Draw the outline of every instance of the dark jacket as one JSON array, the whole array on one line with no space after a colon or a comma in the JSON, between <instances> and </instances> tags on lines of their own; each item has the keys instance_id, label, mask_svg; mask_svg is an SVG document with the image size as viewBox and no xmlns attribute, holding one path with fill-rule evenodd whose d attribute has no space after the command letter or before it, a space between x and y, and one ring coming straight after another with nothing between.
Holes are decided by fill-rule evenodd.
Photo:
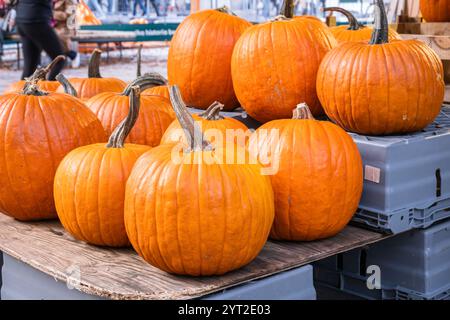
<instances>
[{"instance_id":1,"label":"dark jacket","mask_svg":"<svg viewBox=\"0 0 450 320\"><path fill-rule=\"evenodd\" d=\"M16 23L41 23L45 22L50 23L52 18L52 0L18 0L18 3L16 7L17 14L16 19Z\"/></svg>"}]
</instances>

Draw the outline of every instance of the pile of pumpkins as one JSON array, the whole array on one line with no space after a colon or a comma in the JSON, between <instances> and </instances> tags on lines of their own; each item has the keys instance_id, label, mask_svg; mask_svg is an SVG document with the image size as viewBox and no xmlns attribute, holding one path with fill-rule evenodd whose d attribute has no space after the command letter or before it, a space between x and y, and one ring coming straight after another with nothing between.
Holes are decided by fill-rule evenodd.
<instances>
[{"instance_id":1,"label":"pile of pumpkins","mask_svg":"<svg viewBox=\"0 0 450 320\"><path fill-rule=\"evenodd\" d=\"M412 40L400 40L395 31L389 30L382 0L376 0L375 27L363 27L348 13L334 7L329 10L342 12L350 18L349 27L329 28L315 17L293 17L293 1L285 1L281 15L265 23L254 25L234 15L226 8L202 11L191 15L180 24L172 40L168 60L168 82L159 74L145 74L128 84L117 78L102 78L99 71L100 51L94 51L89 66L89 77L68 79L59 74L58 83L45 81L45 75L52 66L40 68L27 80L13 85L10 92L0 97L0 212L22 221L59 218L65 229L78 239L97 246L121 247L130 245L150 264L170 273L200 276L223 274L246 265L258 255L268 238L290 241L310 241L334 236L346 226L357 208L362 191L363 178L362 161L356 145L346 131L372 135L400 134L420 130L429 124L439 113L444 94L443 67L437 55L423 43ZM250 115L264 124L244 140L224 144L208 134L208 128L224 133L230 130L248 131L244 124L221 115L220 110L232 110L240 105ZM186 105L205 110L202 114L192 116ZM332 121L319 121L314 118L325 113Z\"/></svg>"}]
</instances>

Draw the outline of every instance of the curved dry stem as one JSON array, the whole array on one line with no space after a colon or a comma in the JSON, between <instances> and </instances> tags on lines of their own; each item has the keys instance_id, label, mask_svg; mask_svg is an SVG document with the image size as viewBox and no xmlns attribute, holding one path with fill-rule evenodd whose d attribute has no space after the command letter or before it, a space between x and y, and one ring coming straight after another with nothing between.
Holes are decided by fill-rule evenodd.
<instances>
[{"instance_id":1,"label":"curved dry stem","mask_svg":"<svg viewBox=\"0 0 450 320\"><path fill-rule=\"evenodd\" d=\"M348 31L349 30L358 30L362 28L365 28L365 26L359 23L355 16L350 12L342 8L338 7L329 7L322 10L325 12L338 12L344 15L347 19L349 23Z\"/></svg>"},{"instance_id":2,"label":"curved dry stem","mask_svg":"<svg viewBox=\"0 0 450 320\"><path fill-rule=\"evenodd\" d=\"M281 15L289 19L293 18L294 17L295 5L295 0L284 0L281 7L280 14Z\"/></svg>"},{"instance_id":3,"label":"curved dry stem","mask_svg":"<svg viewBox=\"0 0 450 320\"><path fill-rule=\"evenodd\" d=\"M101 55L102 51L98 49L94 49L92 53L89 61L88 72L88 77L91 78L102 78L100 72L100 67Z\"/></svg>"},{"instance_id":4,"label":"curved dry stem","mask_svg":"<svg viewBox=\"0 0 450 320\"><path fill-rule=\"evenodd\" d=\"M199 116L207 120L220 120L225 118L219 114L222 110L224 106L224 105L219 102L216 101L208 107L205 111L199 114Z\"/></svg>"},{"instance_id":5,"label":"curved dry stem","mask_svg":"<svg viewBox=\"0 0 450 320\"><path fill-rule=\"evenodd\" d=\"M311 112L308 105L305 103L301 103L297 105L297 106L293 111L293 118L291 119L314 119L314 117Z\"/></svg>"},{"instance_id":6,"label":"curved dry stem","mask_svg":"<svg viewBox=\"0 0 450 320\"><path fill-rule=\"evenodd\" d=\"M140 103L140 90L139 86L133 86L130 93L129 98L129 112L127 116L115 129L111 135L108 141L107 148L123 148L126 139L133 128L137 120L139 115Z\"/></svg>"},{"instance_id":7,"label":"curved dry stem","mask_svg":"<svg viewBox=\"0 0 450 320\"><path fill-rule=\"evenodd\" d=\"M147 73L142 76L137 78L134 80L129 84L127 86L122 93L122 95L129 95L133 86L139 86L142 93L145 89L146 89L158 86L163 86L168 84L168 81L161 75L157 73Z\"/></svg>"},{"instance_id":8,"label":"curved dry stem","mask_svg":"<svg viewBox=\"0 0 450 320\"><path fill-rule=\"evenodd\" d=\"M388 28L389 28L387 16L383 0L375 0L375 24L369 44L373 45L378 44L389 43L388 32Z\"/></svg>"},{"instance_id":9,"label":"curved dry stem","mask_svg":"<svg viewBox=\"0 0 450 320\"><path fill-rule=\"evenodd\" d=\"M236 14L232 12L230 8L227 6L222 6L224 7L216 8L215 10L220 12L235 16L236 16Z\"/></svg>"},{"instance_id":10,"label":"curved dry stem","mask_svg":"<svg viewBox=\"0 0 450 320\"><path fill-rule=\"evenodd\" d=\"M139 77L141 76L142 56L142 52L143 46L141 43L140 45L137 52L137 73L136 71L137 77Z\"/></svg>"},{"instance_id":11,"label":"curved dry stem","mask_svg":"<svg viewBox=\"0 0 450 320\"><path fill-rule=\"evenodd\" d=\"M72 85L68 79L62 74L61 73L56 76L56 80L61 84L63 88L65 93L75 97L78 97L77 91L76 90Z\"/></svg>"},{"instance_id":12,"label":"curved dry stem","mask_svg":"<svg viewBox=\"0 0 450 320\"><path fill-rule=\"evenodd\" d=\"M48 92L42 91L39 89L38 84L37 84L39 80L36 78L27 78L23 89L21 93L25 95L42 96L48 95Z\"/></svg>"},{"instance_id":13,"label":"curved dry stem","mask_svg":"<svg viewBox=\"0 0 450 320\"><path fill-rule=\"evenodd\" d=\"M204 138L200 128L194 120L192 116L188 111L186 106L182 99L181 94L177 86L170 86L169 89L170 99L175 112L177 118L181 126L184 130L189 147L184 152L203 151L207 151L212 150L212 146L210 142L205 139Z\"/></svg>"}]
</instances>

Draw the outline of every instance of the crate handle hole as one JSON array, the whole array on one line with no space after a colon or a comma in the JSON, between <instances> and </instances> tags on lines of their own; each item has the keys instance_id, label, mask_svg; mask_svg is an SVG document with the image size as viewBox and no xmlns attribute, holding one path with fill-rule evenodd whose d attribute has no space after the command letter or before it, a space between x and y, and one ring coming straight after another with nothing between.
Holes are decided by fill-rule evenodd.
<instances>
[{"instance_id":1,"label":"crate handle hole","mask_svg":"<svg viewBox=\"0 0 450 320\"><path fill-rule=\"evenodd\" d=\"M435 173L436 177L436 197L440 197L441 195L441 170L439 169L437 169Z\"/></svg>"}]
</instances>

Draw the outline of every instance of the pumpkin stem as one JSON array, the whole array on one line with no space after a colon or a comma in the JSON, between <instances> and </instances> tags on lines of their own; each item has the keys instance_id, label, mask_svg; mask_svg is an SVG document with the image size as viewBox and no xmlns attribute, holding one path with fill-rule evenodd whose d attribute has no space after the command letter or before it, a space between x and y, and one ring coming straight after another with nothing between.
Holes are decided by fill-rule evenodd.
<instances>
[{"instance_id":1,"label":"pumpkin stem","mask_svg":"<svg viewBox=\"0 0 450 320\"><path fill-rule=\"evenodd\" d=\"M141 44L138 49L137 56L137 77L140 77L141 75L142 56L142 51L143 45Z\"/></svg>"},{"instance_id":2,"label":"pumpkin stem","mask_svg":"<svg viewBox=\"0 0 450 320\"><path fill-rule=\"evenodd\" d=\"M384 5L383 0L375 0L375 25L373 30L371 39L369 43L370 45L378 44L389 43L388 34L388 21L386 11Z\"/></svg>"},{"instance_id":3,"label":"pumpkin stem","mask_svg":"<svg viewBox=\"0 0 450 320\"><path fill-rule=\"evenodd\" d=\"M160 86L167 85L168 81L161 75L157 73L147 73L142 76L137 78L130 83L124 90L121 95L128 95L131 93L132 87L137 86L141 87L140 88L141 92L148 88L151 88L156 86Z\"/></svg>"},{"instance_id":4,"label":"pumpkin stem","mask_svg":"<svg viewBox=\"0 0 450 320\"><path fill-rule=\"evenodd\" d=\"M291 119L299 119L297 120L304 119L309 119L314 120L314 117L311 112L308 105L305 103L301 103L297 105L297 106L293 111L293 118Z\"/></svg>"},{"instance_id":5,"label":"pumpkin stem","mask_svg":"<svg viewBox=\"0 0 450 320\"><path fill-rule=\"evenodd\" d=\"M365 28L365 26L358 22L358 21L354 15L350 12L342 8L338 7L329 7L322 10L325 12L338 12L342 14L348 19L349 25L348 30L358 30L362 28Z\"/></svg>"},{"instance_id":6,"label":"pumpkin stem","mask_svg":"<svg viewBox=\"0 0 450 320\"><path fill-rule=\"evenodd\" d=\"M231 15L236 16L236 14L232 12L230 8L227 6L223 6L219 8L214 9L217 11Z\"/></svg>"},{"instance_id":7,"label":"pumpkin stem","mask_svg":"<svg viewBox=\"0 0 450 320\"><path fill-rule=\"evenodd\" d=\"M281 7L280 14L281 15L282 15L285 17L290 19L294 17L295 5L295 0L284 0Z\"/></svg>"},{"instance_id":8,"label":"pumpkin stem","mask_svg":"<svg viewBox=\"0 0 450 320\"><path fill-rule=\"evenodd\" d=\"M224 117L220 115L221 110L223 109L224 105L217 101L212 104L203 112L199 114L201 117L207 120L220 120L224 118Z\"/></svg>"},{"instance_id":9,"label":"pumpkin stem","mask_svg":"<svg viewBox=\"0 0 450 320\"><path fill-rule=\"evenodd\" d=\"M22 91L22 94L27 95L39 96L43 96L48 95L48 92L42 91L39 88L37 82L38 84L39 79L30 77L30 78L25 79L26 82Z\"/></svg>"},{"instance_id":10,"label":"pumpkin stem","mask_svg":"<svg viewBox=\"0 0 450 320\"><path fill-rule=\"evenodd\" d=\"M52 70L55 65L61 61L63 61L66 59L64 55L59 55L49 64L45 67L38 67L35 71L29 78L30 79L37 79L37 81L46 80L46 77L48 73ZM26 86L31 82L26 82L25 85Z\"/></svg>"},{"instance_id":11,"label":"pumpkin stem","mask_svg":"<svg viewBox=\"0 0 450 320\"><path fill-rule=\"evenodd\" d=\"M100 67L101 55L102 51L98 49L94 49L94 50L91 55L89 62L88 71L88 77L91 78L102 78L100 72Z\"/></svg>"},{"instance_id":12,"label":"pumpkin stem","mask_svg":"<svg viewBox=\"0 0 450 320\"><path fill-rule=\"evenodd\" d=\"M61 84L63 88L65 93L75 97L78 97L77 91L76 90L72 85L68 79L61 73L56 76L56 80Z\"/></svg>"},{"instance_id":13,"label":"pumpkin stem","mask_svg":"<svg viewBox=\"0 0 450 320\"><path fill-rule=\"evenodd\" d=\"M181 126L184 130L189 146L189 148L184 152L201 151L205 151L212 150L212 147L209 141L204 138L200 128L194 120L192 116L188 111L186 106L182 99L178 86L169 86L170 99L175 112L177 118Z\"/></svg>"},{"instance_id":14,"label":"pumpkin stem","mask_svg":"<svg viewBox=\"0 0 450 320\"><path fill-rule=\"evenodd\" d=\"M107 148L123 148L125 140L134 126L136 122L139 115L140 103L140 90L139 86L132 86L129 97L129 112L127 116L115 129L111 135L108 141Z\"/></svg>"}]
</instances>

